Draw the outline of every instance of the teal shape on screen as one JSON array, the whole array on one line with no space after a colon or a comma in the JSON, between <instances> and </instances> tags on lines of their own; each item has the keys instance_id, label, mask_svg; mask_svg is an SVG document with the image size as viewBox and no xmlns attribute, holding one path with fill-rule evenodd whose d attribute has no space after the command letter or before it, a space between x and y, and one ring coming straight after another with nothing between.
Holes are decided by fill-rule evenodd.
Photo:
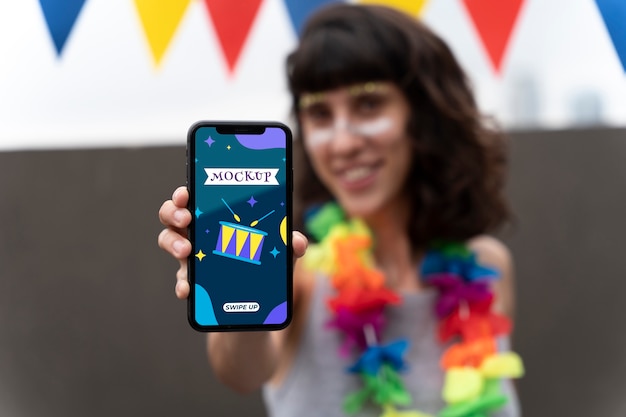
<instances>
[{"instance_id":1,"label":"teal shape on screen","mask_svg":"<svg viewBox=\"0 0 626 417\"><path fill-rule=\"evenodd\" d=\"M196 283L195 288L196 295L195 300L195 315L197 323L201 325L207 326L214 325L218 325L211 299L209 295L206 290L202 287Z\"/></svg>"}]
</instances>

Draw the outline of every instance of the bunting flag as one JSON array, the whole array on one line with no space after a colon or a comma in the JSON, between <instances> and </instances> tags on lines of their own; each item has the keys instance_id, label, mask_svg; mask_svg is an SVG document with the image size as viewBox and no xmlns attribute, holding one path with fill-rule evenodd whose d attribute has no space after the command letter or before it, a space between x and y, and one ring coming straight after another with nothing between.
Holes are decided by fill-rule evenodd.
<instances>
[{"instance_id":1,"label":"bunting flag","mask_svg":"<svg viewBox=\"0 0 626 417\"><path fill-rule=\"evenodd\" d=\"M191 0L134 0L135 5L151 50L156 65L158 66L168 46L176 31Z\"/></svg>"},{"instance_id":2,"label":"bunting flag","mask_svg":"<svg viewBox=\"0 0 626 417\"><path fill-rule=\"evenodd\" d=\"M624 71L626 71L626 1L622 0L596 0L596 2L620 60Z\"/></svg>"},{"instance_id":3,"label":"bunting flag","mask_svg":"<svg viewBox=\"0 0 626 417\"><path fill-rule=\"evenodd\" d=\"M513 28L515 24L523 4L525 0L462 0L488 54L495 71L499 73L501 68L502 60L507 48Z\"/></svg>"},{"instance_id":4,"label":"bunting flag","mask_svg":"<svg viewBox=\"0 0 626 417\"><path fill-rule=\"evenodd\" d=\"M317 9L328 4L339 2L343 0L310 0L306 1L302 0L284 0L295 32L300 35L306 19Z\"/></svg>"},{"instance_id":5,"label":"bunting flag","mask_svg":"<svg viewBox=\"0 0 626 417\"><path fill-rule=\"evenodd\" d=\"M423 11L423 9L427 2L427 0L358 0L359 3L366 4L378 4L390 6L400 10L410 15L414 16L421 15Z\"/></svg>"},{"instance_id":6,"label":"bunting flag","mask_svg":"<svg viewBox=\"0 0 626 417\"><path fill-rule=\"evenodd\" d=\"M60 56L71 31L86 0L39 0L44 17L49 31L55 46L57 52L57 56Z\"/></svg>"},{"instance_id":7,"label":"bunting flag","mask_svg":"<svg viewBox=\"0 0 626 417\"><path fill-rule=\"evenodd\" d=\"M232 74L246 39L258 13L262 0L204 0L211 19L228 65L229 72Z\"/></svg>"},{"instance_id":8,"label":"bunting flag","mask_svg":"<svg viewBox=\"0 0 626 417\"><path fill-rule=\"evenodd\" d=\"M500 73L503 61L515 26L526 0L461 0L474 27L489 60L496 73ZM206 7L227 64L228 71L232 74L253 24L256 19L263 0L203 0ZM133 0L152 54L155 64L159 65L192 0ZM43 16L58 56L60 57L84 5L87 0L39 0ZM314 11L328 4L341 2L352 1L363 4L382 4L397 8L411 15L421 16L430 0L283 0L295 32L299 35L305 22ZM626 0L594 0L601 15L622 67L626 71Z\"/></svg>"}]
</instances>

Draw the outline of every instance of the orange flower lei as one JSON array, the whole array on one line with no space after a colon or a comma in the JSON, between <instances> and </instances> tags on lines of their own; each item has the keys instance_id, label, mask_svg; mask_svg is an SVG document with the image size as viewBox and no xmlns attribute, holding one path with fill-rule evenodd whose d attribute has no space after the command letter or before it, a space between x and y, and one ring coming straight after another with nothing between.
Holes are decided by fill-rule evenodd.
<instances>
[{"instance_id":1,"label":"orange flower lei","mask_svg":"<svg viewBox=\"0 0 626 417\"><path fill-rule=\"evenodd\" d=\"M343 343L338 354L345 356L357 352L358 358L346 371L360 376L364 387L346 397L343 410L348 414L356 414L368 401L382 407L381 417L433 417L415 410L401 411L396 408L410 406L411 398L403 383L400 374L409 368L403 359L410 342L402 339L383 345L379 343L385 328L384 308L402 302L400 295L385 287L385 276L375 268L372 252L373 238L364 223L358 220L346 220L343 211L336 203L328 203L307 220L307 230L320 242L309 247L305 260L307 267L323 272L330 277L335 293L328 301L328 307L335 315L328 325L343 334ZM447 406L439 412L438 417L485 417L505 404L508 398L500 391L500 378L520 378L524 372L521 359L514 352L498 352L496 337L510 334L512 325L509 319L492 311L493 298L490 283L499 277L497 271L479 265L474 254L461 244L447 242L432 245L421 265L421 275L426 283L439 289L435 312L439 320L439 338L442 343L452 343L439 362L446 373L442 396Z\"/></svg>"}]
</instances>

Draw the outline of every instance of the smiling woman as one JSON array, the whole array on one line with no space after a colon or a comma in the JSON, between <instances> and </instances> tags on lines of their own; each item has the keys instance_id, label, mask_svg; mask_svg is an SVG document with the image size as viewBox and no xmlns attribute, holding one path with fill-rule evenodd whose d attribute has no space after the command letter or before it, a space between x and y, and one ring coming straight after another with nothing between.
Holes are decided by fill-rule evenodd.
<instances>
[{"instance_id":1,"label":"smiling woman","mask_svg":"<svg viewBox=\"0 0 626 417\"><path fill-rule=\"evenodd\" d=\"M512 417L520 416L516 393L509 379L523 375L522 360L509 349L513 295L511 257L504 244L487 235L508 220L508 207L503 192L506 163L504 137L481 117L464 73L446 44L421 22L390 7L337 4L318 11L304 27L298 48L286 60L298 138L295 142L294 224L314 243L305 251L307 239L296 231L292 240L296 263L294 278L294 318L287 330L270 333L210 333L208 340L210 362L219 379L239 392L262 388L271 417L302 416L426 416L469 417L477 415ZM181 261L177 293L182 299L188 296L185 259L189 242L178 232L188 226L187 191L181 188L161 209L161 219L166 227L160 237L160 245Z\"/></svg>"}]
</instances>

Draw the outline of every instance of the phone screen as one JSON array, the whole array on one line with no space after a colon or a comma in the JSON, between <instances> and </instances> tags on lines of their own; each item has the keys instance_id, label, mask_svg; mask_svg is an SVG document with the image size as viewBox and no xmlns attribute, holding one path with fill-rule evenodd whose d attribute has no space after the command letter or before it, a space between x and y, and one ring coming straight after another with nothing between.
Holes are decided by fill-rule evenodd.
<instances>
[{"instance_id":1,"label":"phone screen","mask_svg":"<svg viewBox=\"0 0 626 417\"><path fill-rule=\"evenodd\" d=\"M292 189L291 132L286 126L278 123L224 122L200 122L190 128L188 140L188 185L190 193L189 208L192 214L189 236L192 244L192 252L188 262L191 291L189 301L189 321L195 329L205 331L272 329L284 328L290 322L292 307L291 193Z\"/></svg>"}]
</instances>

